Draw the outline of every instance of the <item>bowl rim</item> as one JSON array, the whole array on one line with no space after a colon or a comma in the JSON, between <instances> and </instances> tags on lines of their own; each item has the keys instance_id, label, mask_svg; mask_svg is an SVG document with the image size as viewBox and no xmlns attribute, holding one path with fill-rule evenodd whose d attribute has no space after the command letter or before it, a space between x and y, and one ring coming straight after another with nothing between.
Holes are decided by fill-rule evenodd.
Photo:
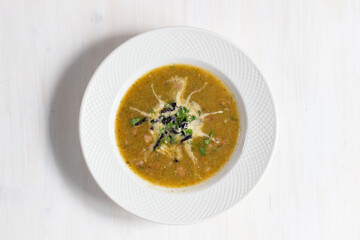
<instances>
[{"instance_id":1,"label":"bowl rim","mask_svg":"<svg viewBox=\"0 0 360 240\"><path fill-rule=\"evenodd\" d=\"M278 141L278 132L277 125L278 127L277 111L273 96L271 93L271 89L257 66L248 56L237 44L223 36L215 32L195 27L183 26L168 26L166 27L156 28L139 34L127 40L112 50L112 52L105 57L105 58L97 68L92 75L89 81L85 91L82 99L81 104L79 115L79 132L81 149L86 165L95 181L105 194L113 201L123 209L128 212L140 218L145 219L152 222L163 224L172 225L185 225L190 224L212 218L213 217L228 210L236 205L247 196L258 186L260 181L268 170ZM268 158L262 171L252 186L237 202L210 216L192 221L179 223L167 222L158 221L141 216L129 210L114 199L110 193L105 189L100 184L87 160L86 155L84 151L84 137L81 131L83 129L82 124L83 124L82 120L84 116L85 100L88 96L91 88L94 83L94 77L112 57L117 52L119 48L124 47L134 40L142 37L147 34L163 30L167 30L170 29L188 29L206 33L214 36L224 41L229 43L238 49L246 56L248 61L255 67L263 80L263 83L267 89L273 109L274 127L274 133L273 144L270 151ZM246 105L245 110L246 112Z\"/></svg>"}]
</instances>

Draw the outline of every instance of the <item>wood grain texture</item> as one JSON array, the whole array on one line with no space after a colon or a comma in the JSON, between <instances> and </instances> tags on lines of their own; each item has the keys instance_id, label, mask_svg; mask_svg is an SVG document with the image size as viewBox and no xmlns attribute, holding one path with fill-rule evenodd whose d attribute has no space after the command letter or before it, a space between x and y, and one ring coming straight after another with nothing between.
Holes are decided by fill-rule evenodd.
<instances>
[{"instance_id":1,"label":"wood grain texture","mask_svg":"<svg viewBox=\"0 0 360 240\"><path fill-rule=\"evenodd\" d=\"M323 0L315 1L260 0L136 1L85 1L51 1L0 0L0 239L145 239L306 239L360 239L360 107L360 1ZM155 28L169 25L186 25L204 28L217 32L232 40L255 62L266 78L275 99L279 127L277 144L270 167L258 185L242 202L223 214L199 224L184 226L165 226L144 221L124 211L107 198L93 180L82 159L77 132L78 112L82 95L91 75L100 63L115 47L136 34Z\"/></svg>"}]
</instances>

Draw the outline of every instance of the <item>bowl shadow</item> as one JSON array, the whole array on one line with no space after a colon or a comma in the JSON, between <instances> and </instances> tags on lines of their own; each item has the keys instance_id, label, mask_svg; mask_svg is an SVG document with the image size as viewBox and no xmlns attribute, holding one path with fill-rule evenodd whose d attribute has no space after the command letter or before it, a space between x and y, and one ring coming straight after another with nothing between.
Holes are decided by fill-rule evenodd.
<instances>
[{"instance_id":1,"label":"bowl shadow","mask_svg":"<svg viewBox=\"0 0 360 240\"><path fill-rule=\"evenodd\" d=\"M81 151L78 122L80 106L83 95L87 85L93 73L107 55L118 46L136 34L127 34L100 40L96 42L89 47L84 49L71 60L58 81L51 103L51 107L48 122L48 129L50 140L52 150L57 163L67 185L71 189L73 194L78 196L89 208L111 217L130 221L145 222L142 219L124 210L107 197L94 180L87 167Z\"/></svg>"}]
</instances>

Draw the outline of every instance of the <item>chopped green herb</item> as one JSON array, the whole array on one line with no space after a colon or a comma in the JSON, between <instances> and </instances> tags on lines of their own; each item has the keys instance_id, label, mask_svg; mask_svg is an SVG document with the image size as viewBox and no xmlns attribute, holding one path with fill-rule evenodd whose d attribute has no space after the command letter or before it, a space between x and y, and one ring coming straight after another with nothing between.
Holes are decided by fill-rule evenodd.
<instances>
[{"instance_id":1,"label":"chopped green herb","mask_svg":"<svg viewBox=\"0 0 360 240\"><path fill-rule=\"evenodd\" d=\"M200 149L201 153L203 156L206 155L206 152L204 147L201 147Z\"/></svg>"},{"instance_id":2,"label":"chopped green herb","mask_svg":"<svg viewBox=\"0 0 360 240\"><path fill-rule=\"evenodd\" d=\"M204 141L205 145L207 145L211 142L210 141L212 138L214 134L214 130L213 132L212 130L209 136L209 139L205 140Z\"/></svg>"},{"instance_id":3,"label":"chopped green herb","mask_svg":"<svg viewBox=\"0 0 360 240\"><path fill-rule=\"evenodd\" d=\"M214 134L214 131L211 131L209 137L209 139L210 141L213 136Z\"/></svg>"},{"instance_id":4,"label":"chopped green herb","mask_svg":"<svg viewBox=\"0 0 360 240\"><path fill-rule=\"evenodd\" d=\"M159 128L159 132L161 133L165 133L165 129L160 127Z\"/></svg>"},{"instance_id":5,"label":"chopped green herb","mask_svg":"<svg viewBox=\"0 0 360 240\"><path fill-rule=\"evenodd\" d=\"M134 118L130 120L130 124L133 126L139 122L140 122L142 118Z\"/></svg>"},{"instance_id":6,"label":"chopped green herb","mask_svg":"<svg viewBox=\"0 0 360 240\"><path fill-rule=\"evenodd\" d=\"M155 114L154 108L151 108L151 113L154 114Z\"/></svg>"},{"instance_id":7,"label":"chopped green herb","mask_svg":"<svg viewBox=\"0 0 360 240\"><path fill-rule=\"evenodd\" d=\"M169 112L170 114L161 115L156 119L150 119L150 123L153 124L158 122L162 124L158 129L160 135L156 143L153 148L154 152L158 146L164 143L175 143L180 141L179 137L181 136L181 142L184 142L192 138L193 130L189 128L190 122L197 119L197 115L189 115L190 109L183 106L177 106L176 102L170 102L164 106L164 108L159 112L162 113ZM142 118L139 123L134 123L135 125L139 125L143 122L147 120L146 118ZM149 128L152 130L155 130L153 125ZM154 112L154 109L151 110ZM175 113L172 112L175 111Z\"/></svg>"},{"instance_id":8,"label":"chopped green herb","mask_svg":"<svg viewBox=\"0 0 360 240\"><path fill-rule=\"evenodd\" d=\"M184 131L186 135L192 135L193 131L191 129L187 129Z\"/></svg>"},{"instance_id":9,"label":"chopped green herb","mask_svg":"<svg viewBox=\"0 0 360 240\"><path fill-rule=\"evenodd\" d=\"M200 117L201 114L201 111L200 110L197 111Z\"/></svg>"},{"instance_id":10,"label":"chopped green herb","mask_svg":"<svg viewBox=\"0 0 360 240\"><path fill-rule=\"evenodd\" d=\"M180 109L176 115L179 122L183 122L181 121L186 120L187 115L186 114L186 108L184 107Z\"/></svg>"}]
</instances>

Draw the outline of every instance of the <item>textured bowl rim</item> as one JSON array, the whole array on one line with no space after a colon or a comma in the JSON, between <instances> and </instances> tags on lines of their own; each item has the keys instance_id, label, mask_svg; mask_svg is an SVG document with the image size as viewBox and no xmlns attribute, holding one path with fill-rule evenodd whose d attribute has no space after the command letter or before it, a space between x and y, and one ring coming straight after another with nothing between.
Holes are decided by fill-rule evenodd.
<instances>
[{"instance_id":1,"label":"textured bowl rim","mask_svg":"<svg viewBox=\"0 0 360 240\"><path fill-rule=\"evenodd\" d=\"M172 225L184 225L202 222L202 221L210 219L228 210L236 205L240 202L254 190L258 186L260 181L268 170L270 165L271 159L273 158L274 150L277 144L278 134L278 121L276 115L277 110L274 103L274 99L271 93L270 88L263 75L257 66L245 53L236 43L217 33L212 31L195 27L185 26L168 26L166 27L156 28L139 34L127 40L118 46L109 54L104 59L92 75L84 93L81 103L80 111L79 116L79 132L81 149L86 165L95 181L105 194L114 202L118 205L124 210L138 217L146 220L152 222L161 224ZM84 115L85 101L89 94L91 88L94 82L94 77L111 58L117 52L119 48L124 47L131 42L137 39L142 37L147 34L159 31L167 30L170 29L175 29L180 30L185 29L194 30L200 32L206 33L214 36L221 40L229 43L239 50L256 69L260 75L267 90L269 95L271 104L273 108L274 128L273 144L270 151L268 158L262 171L258 177L255 182L244 195L233 204L212 215L203 218L199 218L194 221L180 222L170 222L157 221L153 219L147 218L127 209L116 201L108 191L103 188L98 180L95 176L93 170L89 164L85 155L84 148L84 137L81 132L82 126L82 120Z\"/></svg>"}]
</instances>

